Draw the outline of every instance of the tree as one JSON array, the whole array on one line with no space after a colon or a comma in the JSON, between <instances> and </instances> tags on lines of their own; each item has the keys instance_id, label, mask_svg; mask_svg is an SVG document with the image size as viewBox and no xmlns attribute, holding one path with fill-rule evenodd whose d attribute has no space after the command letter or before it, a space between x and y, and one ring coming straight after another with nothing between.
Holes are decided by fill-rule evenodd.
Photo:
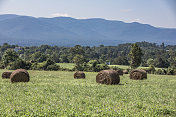
<instances>
[{"instance_id":1,"label":"tree","mask_svg":"<svg viewBox=\"0 0 176 117\"><path fill-rule=\"evenodd\" d=\"M83 70L83 64L85 61L85 59L83 55L76 55L73 59L74 63L76 64L75 69L81 71Z\"/></svg>"},{"instance_id":2,"label":"tree","mask_svg":"<svg viewBox=\"0 0 176 117\"><path fill-rule=\"evenodd\" d=\"M151 58L150 57L147 61L147 65L150 66L154 65L154 60Z\"/></svg>"},{"instance_id":3,"label":"tree","mask_svg":"<svg viewBox=\"0 0 176 117\"><path fill-rule=\"evenodd\" d=\"M69 63L69 61L67 55L68 54L62 54L60 57L60 62L65 63Z\"/></svg>"},{"instance_id":4,"label":"tree","mask_svg":"<svg viewBox=\"0 0 176 117\"><path fill-rule=\"evenodd\" d=\"M9 63L9 66L8 64L7 69L13 70L18 69L26 69L26 70L30 69L31 65L31 63L29 62L27 62L23 60L20 58L19 58L13 62Z\"/></svg>"},{"instance_id":5,"label":"tree","mask_svg":"<svg viewBox=\"0 0 176 117\"><path fill-rule=\"evenodd\" d=\"M60 66L56 64L53 60L49 59L46 61L45 61L41 64L39 69L46 70L51 70L55 71L59 70Z\"/></svg>"},{"instance_id":6,"label":"tree","mask_svg":"<svg viewBox=\"0 0 176 117\"><path fill-rule=\"evenodd\" d=\"M60 62L59 58L60 56L55 52L50 56L50 60L51 58L54 62L59 63Z\"/></svg>"},{"instance_id":7,"label":"tree","mask_svg":"<svg viewBox=\"0 0 176 117\"><path fill-rule=\"evenodd\" d=\"M41 62L46 61L47 57L45 54L43 54L39 51L34 53L31 55L31 60L34 62Z\"/></svg>"},{"instance_id":8,"label":"tree","mask_svg":"<svg viewBox=\"0 0 176 117\"><path fill-rule=\"evenodd\" d=\"M176 67L176 51L170 50L169 51L169 56L168 60L170 64L171 67Z\"/></svg>"},{"instance_id":9,"label":"tree","mask_svg":"<svg viewBox=\"0 0 176 117\"><path fill-rule=\"evenodd\" d=\"M139 67L139 65L140 65L142 60L142 56L143 56L141 48L135 43L136 44L132 44L131 47L131 49L129 55L129 56L131 60L130 61L130 65L132 69Z\"/></svg>"},{"instance_id":10,"label":"tree","mask_svg":"<svg viewBox=\"0 0 176 117\"><path fill-rule=\"evenodd\" d=\"M7 67L9 63L16 61L19 57L17 53L12 49L7 49L3 55L2 59L3 61L4 66Z\"/></svg>"},{"instance_id":11,"label":"tree","mask_svg":"<svg viewBox=\"0 0 176 117\"><path fill-rule=\"evenodd\" d=\"M83 55L84 57L85 52L81 46L79 45L74 46L76 47L70 48L70 52L73 56L76 55Z\"/></svg>"},{"instance_id":12,"label":"tree","mask_svg":"<svg viewBox=\"0 0 176 117\"><path fill-rule=\"evenodd\" d=\"M155 60L154 58L154 65L155 67L164 68L168 68L169 66L169 62L166 60L165 60L162 58L158 56Z\"/></svg>"},{"instance_id":13,"label":"tree","mask_svg":"<svg viewBox=\"0 0 176 117\"><path fill-rule=\"evenodd\" d=\"M122 65L129 65L127 58L128 57L122 56L120 56L115 59L114 60L113 64Z\"/></svg>"}]
</instances>

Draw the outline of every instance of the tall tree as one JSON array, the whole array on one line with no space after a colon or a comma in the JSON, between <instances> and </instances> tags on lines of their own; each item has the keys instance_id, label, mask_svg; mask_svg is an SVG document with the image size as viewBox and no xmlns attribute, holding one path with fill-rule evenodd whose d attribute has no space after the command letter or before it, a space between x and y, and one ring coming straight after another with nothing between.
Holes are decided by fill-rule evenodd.
<instances>
[{"instance_id":1,"label":"tall tree","mask_svg":"<svg viewBox=\"0 0 176 117\"><path fill-rule=\"evenodd\" d=\"M2 59L3 61L4 66L7 67L8 64L17 60L17 58L19 58L18 54L12 49L7 49L3 55Z\"/></svg>"},{"instance_id":2,"label":"tall tree","mask_svg":"<svg viewBox=\"0 0 176 117\"><path fill-rule=\"evenodd\" d=\"M141 49L136 43L131 45L131 49L129 54L130 60L130 65L132 69L136 68L140 66L142 60L142 56L143 54Z\"/></svg>"},{"instance_id":3,"label":"tall tree","mask_svg":"<svg viewBox=\"0 0 176 117\"><path fill-rule=\"evenodd\" d=\"M81 71L85 68L83 68L83 64L85 61L85 59L83 55L76 55L73 59L74 63L76 64L75 68L77 68L75 69Z\"/></svg>"}]
</instances>

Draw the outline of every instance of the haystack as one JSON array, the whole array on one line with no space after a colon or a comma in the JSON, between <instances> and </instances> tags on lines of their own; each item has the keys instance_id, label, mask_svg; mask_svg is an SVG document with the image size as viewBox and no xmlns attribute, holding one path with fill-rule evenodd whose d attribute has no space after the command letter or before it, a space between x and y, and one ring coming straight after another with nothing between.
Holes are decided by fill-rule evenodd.
<instances>
[{"instance_id":1,"label":"haystack","mask_svg":"<svg viewBox=\"0 0 176 117\"><path fill-rule=\"evenodd\" d=\"M80 71L79 71L75 73L74 76L75 79L85 79L85 73Z\"/></svg>"},{"instance_id":2,"label":"haystack","mask_svg":"<svg viewBox=\"0 0 176 117\"><path fill-rule=\"evenodd\" d=\"M120 78L118 73L114 70L105 70L101 71L97 74L96 79L97 84L98 83L110 85L117 84L120 82Z\"/></svg>"},{"instance_id":3,"label":"haystack","mask_svg":"<svg viewBox=\"0 0 176 117\"><path fill-rule=\"evenodd\" d=\"M128 70L123 70L123 74L128 74Z\"/></svg>"},{"instance_id":4,"label":"haystack","mask_svg":"<svg viewBox=\"0 0 176 117\"><path fill-rule=\"evenodd\" d=\"M13 71L11 75L10 74L10 78L11 82L29 82L30 79L29 74L25 69L18 69L14 71Z\"/></svg>"},{"instance_id":5,"label":"haystack","mask_svg":"<svg viewBox=\"0 0 176 117\"><path fill-rule=\"evenodd\" d=\"M130 79L136 80L140 80L147 79L147 72L145 70L141 70L137 69L136 70L132 70L130 74Z\"/></svg>"},{"instance_id":6,"label":"haystack","mask_svg":"<svg viewBox=\"0 0 176 117\"><path fill-rule=\"evenodd\" d=\"M11 72L3 72L2 74L2 78L5 79L9 79L11 74L13 73Z\"/></svg>"},{"instance_id":7,"label":"haystack","mask_svg":"<svg viewBox=\"0 0 176 117\"><path fill-rule=\"evenodd\" d=\"M123 71L121 70L116 70L116 71L118 74L123 76Z\"/></svg>"}]
</instances>

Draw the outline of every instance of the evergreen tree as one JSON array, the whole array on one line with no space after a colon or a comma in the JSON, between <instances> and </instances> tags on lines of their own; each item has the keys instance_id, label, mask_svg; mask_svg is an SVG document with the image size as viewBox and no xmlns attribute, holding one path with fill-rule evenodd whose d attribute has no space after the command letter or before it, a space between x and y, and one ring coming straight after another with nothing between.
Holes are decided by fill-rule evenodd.
<instances>
[{"instance_id":1,"label":"evergreen tree","mask_svg":"<svg viewBox=\"0 0 176 117\"><path fill-rule=\"evenodd\" d=\"M129 56L131 60L130 61L130 65L132 69L139 67L141 63L142 59L142 54L143 56L141 48L135 43L136 44L132 44L131 49L129 55Z\"/></svg>"},{"instance_id":2,"label":"evergreen tree","mask_svg":"<svg viewBox=\"0 0 176 117\"><path fill-rule=\"evenodd\" d=\"M83 64L85 61L85 59L83 55L76 55L73 59L74 63L76 64L75 69L79 71L81 71L85 68L83 68Z\"/></svg>"}]
</instances>

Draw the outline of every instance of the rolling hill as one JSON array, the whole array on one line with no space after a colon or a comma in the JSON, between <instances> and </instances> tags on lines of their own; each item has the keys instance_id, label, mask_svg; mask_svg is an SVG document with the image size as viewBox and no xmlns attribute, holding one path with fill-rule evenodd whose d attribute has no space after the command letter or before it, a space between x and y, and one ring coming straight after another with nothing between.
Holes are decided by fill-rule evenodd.
<instances>
[{"instance_id":1,"label":"rolling hill","mask_svg":"<svg viewBox=\"0 0 176 117\"><path fill-rule=\"evenodd\" d=\"M141 24L136 22L130 23L126 23L121 21L107 20L98 18L86 19L76 19L69 17L42 18L38 18L27 16L22 16L10 14L0 15L0 44L4 43L6 42L10 44L27 45L29 46L34 45L38 45L45 44L63 46L73 46L77 44L87 46L97 46L102 44L105 45L116 45L121 43L145 41L149 42L160 43L164 42L167 44L176 44L176 29L160 28L154 27L150 25L146 24Z\"/></svg>"}]
</instances>

